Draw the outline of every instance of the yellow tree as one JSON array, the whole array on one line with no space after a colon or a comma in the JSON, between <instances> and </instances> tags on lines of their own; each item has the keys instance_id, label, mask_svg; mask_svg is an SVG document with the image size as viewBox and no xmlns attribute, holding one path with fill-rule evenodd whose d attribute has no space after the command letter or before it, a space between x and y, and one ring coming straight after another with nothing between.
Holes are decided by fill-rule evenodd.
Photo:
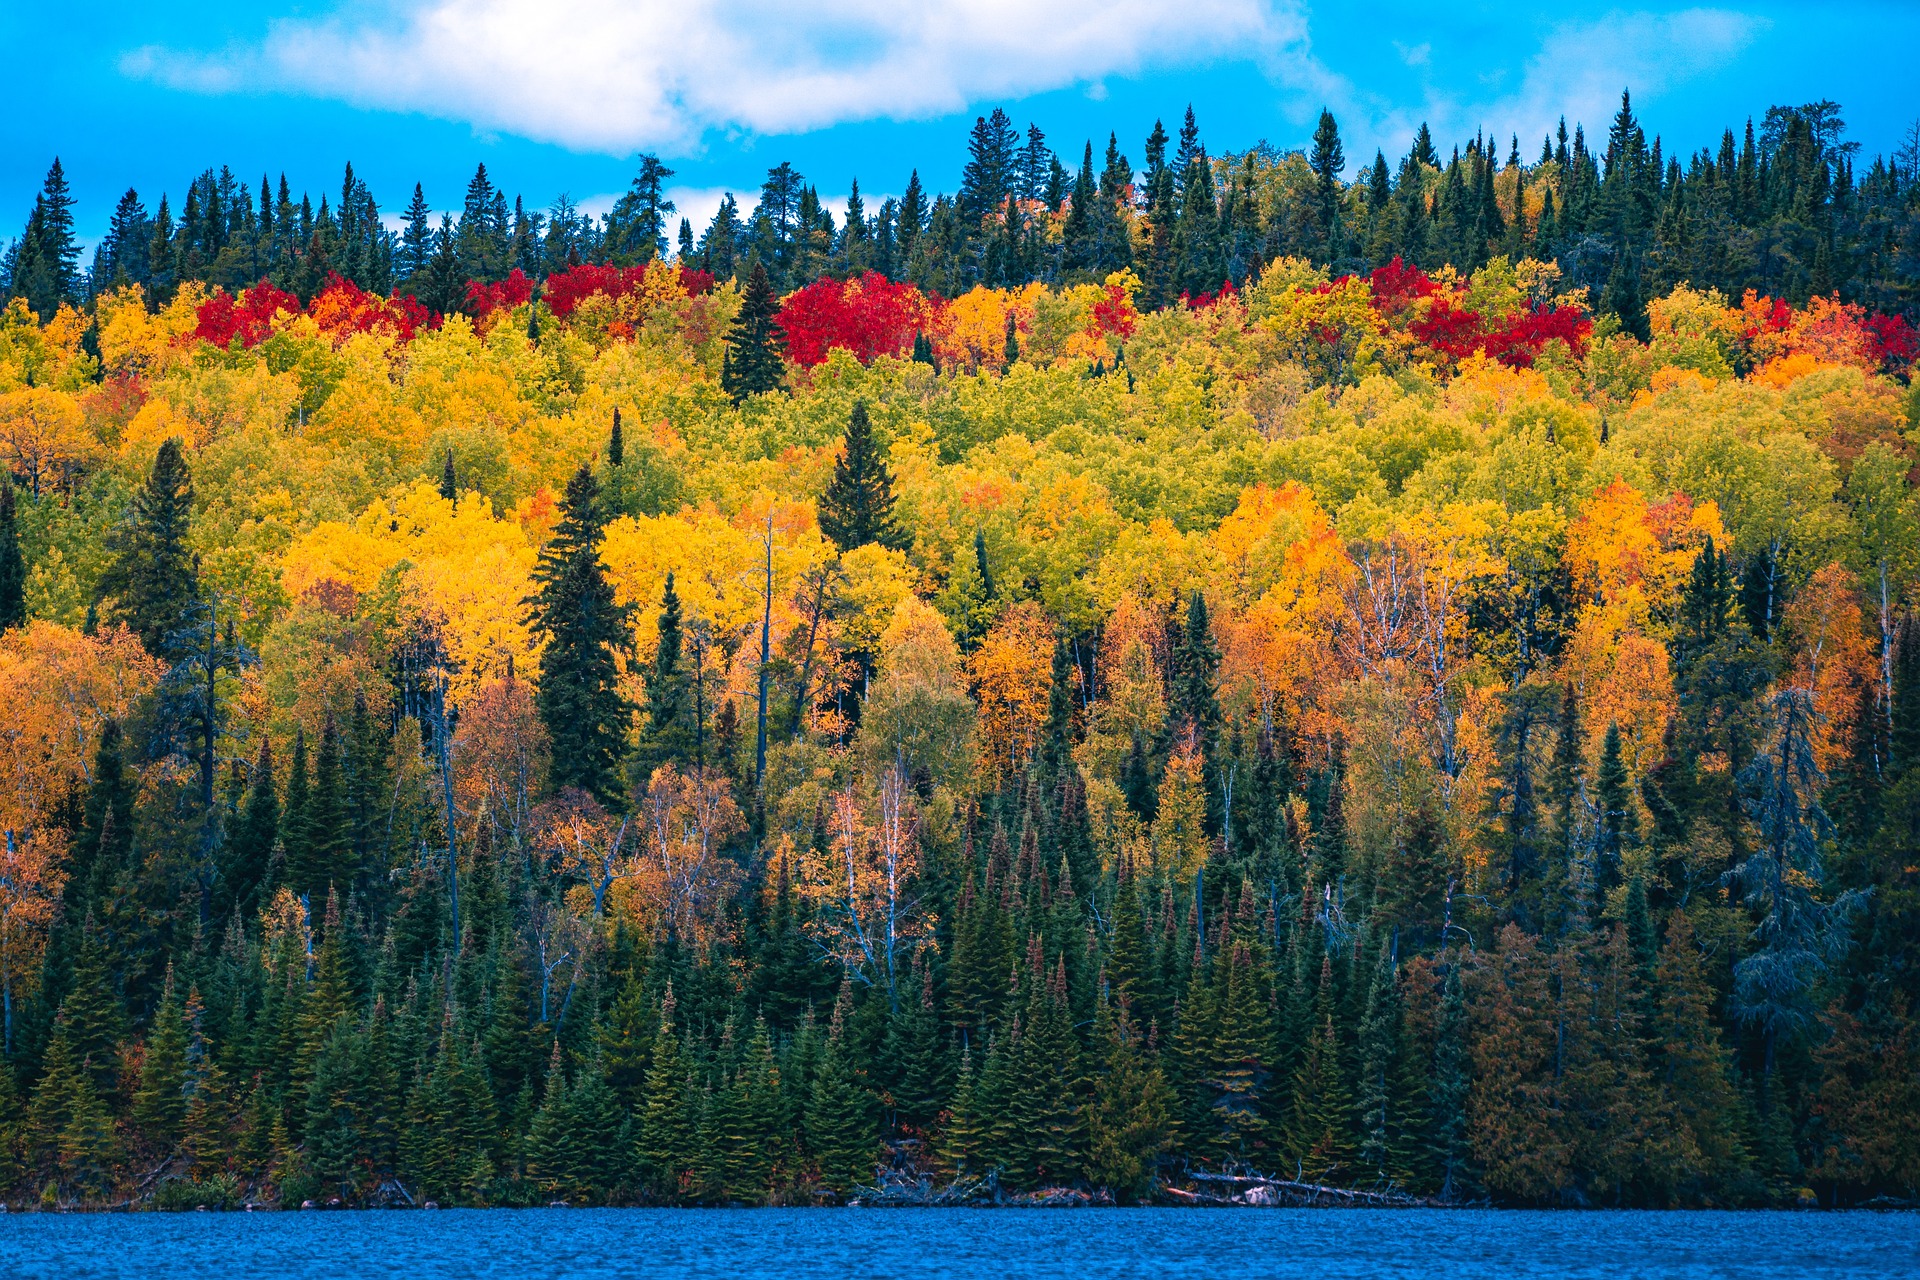
<instances>
[{"instance_id":1,"label":"yellow tree","mask_svg":"<svg viewBox=\"0 0 1920 1280\"><path fill-rule=\"evenodd\" d=\"M970 659L970 670L979 706L983 762L989 777L997 781L1017 775L1032 758L1045 719L1051 680L1051 663L1054 644L1053 629L1038 606L1027 600L1007 610L988 632Z\"/></svg>"},{"instance_id":2,"label":"yellow tree","mask_svg":"<svg viewBox=\"0 0 1920 1280\"><path fill-rule=\"evenodd\" d=\"M0 395L0 456L11 473L25 479L33 494L39 496L45 488L69 489L83 466L99 452L97 443L85 427L82 410L72 394L41 386L32 386Z\"/></svg>"}]
</instances>

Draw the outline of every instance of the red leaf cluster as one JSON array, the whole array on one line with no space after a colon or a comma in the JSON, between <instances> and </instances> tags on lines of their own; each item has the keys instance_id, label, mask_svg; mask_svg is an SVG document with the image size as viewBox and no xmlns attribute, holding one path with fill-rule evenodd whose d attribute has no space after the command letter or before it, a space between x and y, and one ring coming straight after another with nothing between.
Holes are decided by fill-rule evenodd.
<instances>
[{"instance_id":1,"label":"red leaf cluster","mask_svg":"<svg viewBox=\"0 0 1920 1280\"><path fill-rule=\"evenodd\" d=\"M1920 335L1903 316L1892 316L1876 313L1863 322L1871 353L1879 359L1883 368L1894 373L1910 370L1920 352Z\"/></svg>"},{"instance_id":2,"label":"red leaf cluster","mask_svg":"<svg viewBox=\"0 0 1920 1280\"><path fill-rule=\"evenodd\" d=\"M271 335L277 313L300 314L302 309L297 298L263 280L243 291L237 298L222 291L215 294L200 305L196 312L197 322L194 337L227 348L237 336L244 348L251 348Z\"/></svg>"},{"instance_id":3,"label":"red leaf cluster","mask_svg":"<svg viewBox=\"0 0 1920 1280\"><path fill-rule=\"evenodd\" d=\"M410 341L418 330L437 326L438 318L413 297L383 297L368 292L333 272L322 290L304 310L295 297L263 280L235 297L220 291L199 306L194 337L227 348L237 337L243 348L252 348L272 334L279 314L310 316L322 331L337 341L349 335L385 328L403 342Z\"/></svg>"},{"instance_id":4,"label":"red leaf cluster","mask_svg":"<svg viewBox=\"0 0 1920 1280\"><path fill-rule=\"evenodd\" d=\"M1190 310L1198 311L1208 309L1220 301L1236 297L1237 291L1230 279L1224 279L1218 291L1194 295L1186 294L1182 295ZM1100 309L1096 306L1096 319Z\"/></svg>"},{"instance_id":5,"label":"red leaf cluster","mask_svg":"<svg viewBox=\"0 0 1920 1280\"><path fill-rule=\"evenodd\" d=\"M623 268L604 264L580 264L564 272L549 276L545 284L543 297L549 310L556 318L564 320L588 297L603 293L616 298L624 297L643 288L646 271L644 266Z\"/></svg>"},{"instance_id":6,"label":"red leaf cluster","mask_svg":"<svg viewBox=\"0 0 1920 1280\"><path fill-rule=\"evenodd\" d=\"M705 295L713 290L715 283L715 276L710 272L681 265L678 269L680 285L690 297Z\"/></svg>"},{"instance_id":7,"label":"red leaf cluster","mask_svg":"<svg viewBox=\"0 0 1920 1280\"><path fill-rule=\"evenodd\" d=\"M463 307L478 323L485 324L496 311L509 311L529 301L532 297L533 283L519 268L514 268L506 279L488 284L477 281L468 281Z\"/></svg>"},{"instance_id":8,"label":"red leaf cluster","mask_svg":"<svg viewBox=\"0 0 1920 1280\"><path fill-rule=\"evenodd\" d=\"M1369 276L1373 307L1385 320L1405 322L1406 331L1427 347L1455 362L1483 350L1488 357L1514 368L1530 367L1551 340L1559 339L1577 356L1583 354L1592 332L1592 321L1581 309L1571 306L1537 307L1491 318L1457 305L1458 294L1450 294L1422 271L1396 258ZM1415 304L1424 300L1427 305L1415 315Z\"/></svg>"},{"instance_id":9,"label":"red leaf cluster","mask_svg":"<svg viewBox=\"0 0 1920 1280\"><path fill-rule=\"evenodd\" d=\"M308 313L322 330L338 341L354 333L388 330L402 343L411 341L418 329L435 327L438 319L411 295L404 297L383 297L365 291L337 274L330 274L326 286L309 304Z\"/></svg>"},{"instance_id":10,"label":"red leaf cluster","mask_svg":"<svg viewBox=\"0 0 1920 1280\"><path fill-rule=\"evenodd\" d=\"M878 273L870 272L855 280L820 279L788 296L775 320L786 337L788 356L803 368L823 363L832 348L845 348L864 364L881 355L904 356L910 351L916 335L934 329L941 303L907 283L894 283Z\"/></svg>"},{"instance_id":11,"label":"red leaf cluster","mask_svg":"<svg viewBox=\"0 0 1920 1280\"><path fill-rule=\"evenodd\" d=\"M1097 338L1111 335L1123 339L1133 335L1138 319L1138 313L1124 288L1119 285L1107 285L1105 298L1092 307L1093 324L1090 336Z\"/></svg>"},{"instance_id":12,"label":"red leaf cluster","mask_svg":"<svg viewBox=\"0 0 1920 1280\"><path fill-rule=\"evenodd\" d=\"M1387 264L1373 271L1369 278L1372 302L1376 311L1391 319L1400 317L1419 299L1432 297L1441 287L1417 267L1406 264L1398 255Z\"/></svg>"}]
</instances>

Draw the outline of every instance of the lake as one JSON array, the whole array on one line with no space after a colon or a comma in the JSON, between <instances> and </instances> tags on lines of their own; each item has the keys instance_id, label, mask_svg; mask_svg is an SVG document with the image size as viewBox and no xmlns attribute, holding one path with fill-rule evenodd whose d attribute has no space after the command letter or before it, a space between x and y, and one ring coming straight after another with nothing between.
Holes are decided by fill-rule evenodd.
<instances>
[{"instance_id":1,"label":"lake","mask_svg":"<svg viewBox=\"0 0 1920 1280\"><path fill-rule=\"evenodd\" d=\"M276 1278L401 1275L413 1280L460 1277L725 1277L729 1280L884 1277L973 1280L1142 1276L1231 1280L1249 1276L1474 1280L1526 1276L1620 1280L1624 1277L1818 1278L1920 1276L1920 1213L1862 1213L1137 1210L856 1210L573 1210L134 1215L8 1215L0 1218L0 1276L65 1280L128 1276Z\"/></svg>"}]
</instances>

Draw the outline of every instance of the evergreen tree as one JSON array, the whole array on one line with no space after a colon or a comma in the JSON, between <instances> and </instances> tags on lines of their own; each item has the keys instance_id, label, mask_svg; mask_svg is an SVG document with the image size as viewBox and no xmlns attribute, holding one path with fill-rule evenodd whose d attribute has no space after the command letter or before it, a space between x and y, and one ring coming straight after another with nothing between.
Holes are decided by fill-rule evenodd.
<instances>
[{"instance_id":1,"label":"evergreen tree","mask_svg":"<svg viewBox=\"0 0 1920 1280\"><path fill-rule=\"evenodd\" d=\"M875 441L865 400L854 401L845 438L829 484L818 503L821 532L844 552L871 543L904 551L910 544L912 536L894 522L892 480Z\"/></svg>"},{"instance_id":2,"label":"evergreen tree","mask_svg":"<svg viewBox=\"0 0 1920 1280\"><path fill-rule=\"evenodd\" d=\"M1305 1045L1295 1076L1288 1147L1298 1168L1308 1180L1326 1182L1340 1180L1353 1164L1354 1150L1351 1133L1352 1102L1345 1078L1344 1055L1334 1017L1335 1007L1331 956L1324 958Z\"/></svg>"},{"instance_id":3,"label":"evergreen tree","mask_svg":"<svg viewBox=\"0 0 1920 1280\"><path fill-rule=\"evenodd\" d=\"M139 1083L133 1096L132 1118L148 1141L164 1149L171 1149L182 1137L187 1111L187 1033L182 1006L175 991L173 975L169 967L164 993L142 1053Z\"/></svg>"},{"instance_id":4,"label":"evergreen tree","mask_svg":"<svg viewBox=\"0 0 1920 1280\"><path fill-rule=\"evenodd\" d=\"M843 987L824 1051L814 1076L805 1116L806 1139L824 1189L843 1195L874 1179L878 1144L873 1124L870 1095L856 1078L845 1028L851 994Z\"/></svg>"},{"instance_id":5,"label":"evergreen tree","mask_svg":"<svg viewBox=\"0 0 1920 1280\"><path fill-rule=\"evenodd\" d=\"M1468 1024L1464 988L1458 963L1448 966L1435 1033L1435 1046L1428 1123L1428 1160L1432 1171L1431 1183L1442 1202L1460 1201L1471 1195L1475 1186L1470 1164L1470 1142L1467 1107L1474 1072L1468 1046Z\"/></svg>"},{"instance_id":6,"label":"evergreen tree","mask_svg":"<svg viewBox=\"0 0 1920 1280\"><path fill-rule=\"evenodd\" d=\"M779 301L763 263L756 263L749 276L740 311L728 336L721 386L737 406L750 396L784 389L784 335L775 322Z\"/></svg>"},{"instance_id":7,"label":"evergreen tree","mask_svg":"<svg viewBox=\"0 0 1920 1280\"><path fill-rule=\"evenodd\" d=\"M14 485L10 476L0 477L0 632L21 625L27 620L27 607L25 595L26 573L18 539Z\"/></svg>"},{"instance_id":8,"label":"evergreen tree","mask_svg":"<svg viewBox=\"0 0 1920 1280\"><path fill-rule=\"evenodd\" d=\"M532 625L548 639L536 701L551 744L553 789L578 788L615 807L623 799L618 768L626 748L630 710L618 686L617 654L626 642L624 618L598 560L602 523L598 486L589 468L583 465L568 483L560 519L533 572L540 592L532 603Z\"/></svg>"},{"instance_id":9,"label":"evergreen tree","mask_svg":"<svg viewBox=\"0 0 1920 1280\"><path fill-rule=\"evenodd\" d=\"M98 595L112 604L116 613L138 636L149 653L167 660L182 657L188 627L197 608L198 582L197 560L185 543L192 514L193 490L180 439L173 437L161 444L145 485L137 492L126 523L112 536L112 558L100 580Z\"/></svg>"},{"instance_id":10,"label":"evergreen tree","mask_svg":"<svg viewBox=\"0 0 1920 1280\"><path fill-rule=\"evenodd\" d=\"M646 724L641 771L648 776L658 766L692 759L699 728L693 722L695 711L693 685L684 660L682 612L673 574L669 572L664 585L654 658L646 677ZM643 786L645 778L636 778Z\"/></svg>"}]
</instances>

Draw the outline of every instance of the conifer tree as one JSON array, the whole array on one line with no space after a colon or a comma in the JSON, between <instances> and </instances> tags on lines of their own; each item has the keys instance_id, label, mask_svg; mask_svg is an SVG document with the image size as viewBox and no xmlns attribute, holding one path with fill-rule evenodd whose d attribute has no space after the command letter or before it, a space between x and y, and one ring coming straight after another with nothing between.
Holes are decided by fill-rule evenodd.
<instances>
[{"instance_id":1,"label":"conifer tree","mask_svg":"<svg viewBox=\"0 0 1920 1280\"><path fill-rule=\"evenodd\" d=\"M447 501L457 501L459 492L456 481L454 460L452 449L447 449L444 455L442 471L439 483L439 491L441 498Z\"/></svg>"},{"instance_id":2,"label":"conifer tree","mask_svg":"<svg viewBox=\"0 0 1920 1280\"><path fill-rule=\"evenodd\" d=\"M728 337L721 387L737 406L750 396L784 389L784 335L775 321L779 301L763 263L756 262L747 282L741 308Z\"/></svg>"},{"instance_id":3,"label":"conifer tree","mask_svg":"<svg viewBox=\"0 0 1920 1280\"><path fill-rule=\"evenodd\" d=\"M1295 1075L1289 1138L1291 1152L1298 1168L1312 1181L1333 1181L1343 1176L1353 1162L1353 1143L1351 1134L1352 1098L1345 1079L1344 1054L1336 1025L1331 956L1324 957L1304 1049Z\"/></svg>"},{"instance_id":4,"label":"conifer tree","mask_svg":"<svg viewBox=\"0 0 1920 1280\"><path fill-rule=\"evenodd\" d=\"M285 882L291 887L293 883L292 868L310 866L309 846L314 837L312 826L313 810L311 802L312 776L303 726L296 726L294 747L290 762L284 804L279 823L280 869Z\"/></svg>"},{"instance_id":5,"label":"conifer tree","mask_svg":"<svg viewBox=\"0 0 1920 1280\"><path fill-rule=\"evenodd\" d=\"M635 1156L641 1177L651 1193L670 1202L678 1198L680 1177L692 1159L693 1134L688 1118L686 1069L681 1060L679 1037L673 1023L675 1003L670 985L662 1002L661 1017L646 1078L645 1103L639 1115Z\"/></svg>"},{"instance_id":6,"label":"conifer tree","mask_svg":"<svg viewBox=\"0 0 1920 1280\"><path fill-rule=\"evenodd\" d=\"M14 485L10 476L0 477L0 632L22 625L27 620L27 608L25 595L26 573L18 538Z\"/></svg>"},{"instance_id":7,"label":"conifer tree","mask_svg":"<svg viewBox=\"0 0 1920 1280\"><path fill-rule=\"evenodd\" d=\"M673 574L669 571L664 584L657 629L657 641L652 665L646 676L646 724L639 783L660 765L691 759L699 727L692 723L695 713L693 684L683 654L683 616Z\"/></svg>"},{"instance_id":8,"label":"conifer tree","mask_svg":"<svg viewBox=\"0 0 1920 1280\"><path fill-rule=\"evenodd\" d=\"M568 483L560 519L533 572L540 591L532 604L532 624L547 639L536 703L551 742L552 789L578 788L613 807L622 801L619 767L626 748L630 709L618 686L617 652L626 644L624 620L598 559L602 524L598 487L589 468L583 465Z\"/></svg>"},{"instance_id":9,"label":"conifer tree","mask_svg":"<svg viewBox=\"0 0 1920 1280\"><path fill-rule=\"evenodd\" d=\"M274 845L279 836L280 812L275 783L271 739L264 736L252 770L244 804L226 845L220 897L223 908L248 917L255 913Z\"/></svg>"},{"instance_id":10,"label":"conifer tree","mask_svg":"<svg viewBox=\"0 0 1920 1280\"><path fill-rule=\"evenodd\" d=\"M1145 1045L1124 998L1112 1002L1102 1001L1097 1012L1094 1036L1102 1058L1089 1107L1089 1147L1087 1175L1091 1182L1109 1188L1122 1203L1138 1202L1149 1194L1159 1161L1174 1148L1179 1134L1175 1121L1177 1102L1156 1055Z\"/></svg>"},{"instance_id":11,"label":"conifer tree","mask_svg":"<svg viewBox=\"0 0 1920 1280\"><path fill-rule=\"evenodd\" d=\"M851 411L843 445L828 486L818 503L820 531L844 553L870 543L904 551L910 544L911 536L896 524L891 476L878 451L865 401L856 400Z\"/></svg>"},{"instance_id":12,"label":"conifer tree","mask_svg":"<svg viewBox=\"0 0 1920 1280\"><path fill-rule=\"evenodd\" d=\"M1416 1089L1410 1069L1398 979L1390 940L1383 944L1369 986L1365 1011L1358 1032L1357 1054L1359 1069L1357 1096L1358 1126L1357 1163L1378 1181L1406 1184L1414 1170L1414 1142L1420 1130Z\"/></svg>"},{"instance_id":13,"label":"conifer tree","mask_svg":"<svg viewBox=\"0 0 1920 1280\"><path fill-rule=\"evenodd\" d=\"M187 1112L187 1035L182 1006L174 987L174 976L169 966L163 996L142 1053L139 1083L133 1097L132 1118L146 1138L163 1149L170 1149L181 1139Z\"/></svg>"},{"instance_id":14,"label":"conifer tree","mask_svg":"<svg viewBox=\"0 0 1920 1280\"><path fill-rule=\"evenodd\" d=\"M874 1129L870 1095L856 1078L845 1026L850 1004L850 990L843 986L826 1044L814 1077L805 1117L806 1140L824 1188L841 1196L874 1179L877 1136Z\"/></svg>"},{"instance_id":15,"label":"conifer tree","mask_svg":"<svg viewBox=\"0 0 1920 1280\"><path fill-rule=\"evenodd\" d=\"M116 615L138 635L149 653L171 661L181 656L185 633L198 603L197 561L185 542L192 514L193 488L179 438L173 436L161 445L145 485L136 493L126 524L112 536L112 558L100 580L99 596L113 605Z\"/></svg>"},{"instance_id":16,"label":"conifer tree","mask_svg":"<svg viewBox=\"0 0 1920 1280\"><path fill-rule=\"evenodd\" d=\"M1442 1202L1453 1202L1469 1197L1475 1186L1469 1163L1470 1143L1467 1108L1473 1069L1468 1046L1468 1016L1459 964L1448 966L1435 1033L1435 1047L1429 1107L1427 1157L1432 1170L1431 1183Z\"/></svg>"}]
</instances>

